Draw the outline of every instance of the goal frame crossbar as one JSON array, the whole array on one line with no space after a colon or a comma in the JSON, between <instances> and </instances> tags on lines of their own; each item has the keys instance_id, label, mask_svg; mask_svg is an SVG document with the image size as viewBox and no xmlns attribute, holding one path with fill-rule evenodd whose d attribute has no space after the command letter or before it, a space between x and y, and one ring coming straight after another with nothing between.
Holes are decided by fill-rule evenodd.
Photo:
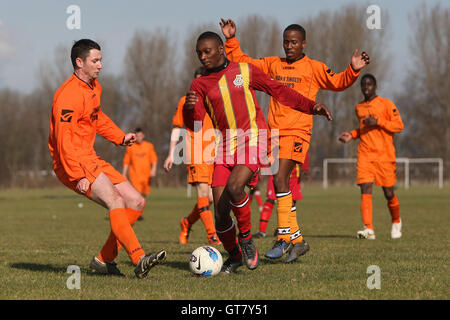
<instances>
[{"instance_id":1,"label":"goal frame crossbar","mask_svg":"<svg viewBox=\"0 0 450 320\"><path fill-rule=\"evenodd\" d=\"M423 163L438 163L438 183L439 189L443 189L444 181L443 158L409 158L401 157L396 159L396 163L403 163L405 167L405 171L404 184L405 189L409 189L410 185L410 178L409 171L410 164ZM354 163L358 162L356 158L325 158L323 161L323 188L328 188L328 163Z\"/></svg>"}]
</instances>

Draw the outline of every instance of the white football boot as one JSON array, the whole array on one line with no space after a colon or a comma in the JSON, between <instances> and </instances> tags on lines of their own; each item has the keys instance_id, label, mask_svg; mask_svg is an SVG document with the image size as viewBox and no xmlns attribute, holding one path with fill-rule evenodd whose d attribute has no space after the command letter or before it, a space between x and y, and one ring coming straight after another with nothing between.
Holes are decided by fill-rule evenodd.
<instances>
[{"instance_id":1,"label":"white football boot","mask_svg":"<svg viewBox=\"0 0 450 320\"><path fill-rule=\"evenodd\" d=\"M399 223L394 223L392 224L391 233L391 238L393 239L397 239L401 238L402 234L401 232L402 224L401 219Z\"/></svg>"},{"instance_id":2,"label":"white football boot","mask_svg":"<svg viewBox=\"0 0 450 320\"><path fill-rule=\"evenodd\" d=\"M363 229L365 230L359 231L357 233L357 237L360 239L364 239L375 240L375 235L374 231L368 228Z\"/></svg>"}]
</instances>

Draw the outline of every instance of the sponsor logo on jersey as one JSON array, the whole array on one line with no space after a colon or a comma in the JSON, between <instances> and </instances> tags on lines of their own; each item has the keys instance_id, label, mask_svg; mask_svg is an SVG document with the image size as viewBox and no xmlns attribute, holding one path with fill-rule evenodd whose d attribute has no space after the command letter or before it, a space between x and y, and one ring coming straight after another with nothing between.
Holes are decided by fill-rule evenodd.
<instances>
[{"instance_id":1,"label":"sponsor logo on jersey","mask_svg":"<svg viewBox=\"0 0 450 320\"><path fill-rule=\"evenodd\" d=\"M73 112L73 110L63 109L62 108L61 117L60 121L63 122L71 122L74 110Z\"/></svg>"}]
</instances>

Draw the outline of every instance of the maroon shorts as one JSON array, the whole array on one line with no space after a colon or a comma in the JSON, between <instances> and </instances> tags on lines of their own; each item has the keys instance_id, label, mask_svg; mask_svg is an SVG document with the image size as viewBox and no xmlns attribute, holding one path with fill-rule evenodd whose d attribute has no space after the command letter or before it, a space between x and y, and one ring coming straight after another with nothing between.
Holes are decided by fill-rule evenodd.
<instances>
[{"instance_id":1,"label":"maroon shorts","mask_svg":"<svg viewBox=\"0 0 450 320\"><path fill-rule=\"evenodd\" d=\"M238 158L238 151L232 156L225 157L227 156L220 157L216 156L214 167L214 171L212 179L212 183L211 187L227 186L226 185L229 177L234 167L238 165L243 165L247 167L255 174L260 168L260 164L257 152L257 147L251 148L249 152L245 153L245 157L242 153ZM253 175L248 184L249 187L254 187L258 181L257 174Z\"/></svg>"}]
</instances>

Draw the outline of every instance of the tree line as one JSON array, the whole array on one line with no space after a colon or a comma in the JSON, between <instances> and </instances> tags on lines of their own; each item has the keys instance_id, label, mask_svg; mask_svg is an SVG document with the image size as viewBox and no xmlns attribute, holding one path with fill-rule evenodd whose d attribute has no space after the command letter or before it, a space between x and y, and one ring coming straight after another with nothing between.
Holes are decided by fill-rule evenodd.
<instances>
[{"instance_id":1,"label":"tree line","mask_svg":"<svg viewBox=\"0 0 450 320\"><path fill-rule=\"evenodd\" d=\"M167 154L171 128L171 121L179 99L188 89L192 80L194 71L199 65L195 52L195 42L198 35L207 29L221 34L217 23L189 26L188 36L181 44L173 41L174 35L170 29L136 30L127 47L121 74L112 74L106 65L99 79L103 87L102 108L125 132L142 127L148 140L154 144L159 158L158 175L154 182L158 186L173 186L186 184L185 166L177 166L169 175L164 172L162 164ZM450 87L448 74L450 70L450 28L449 9L439 4L431 8L422 3L410 16L409 52L402 67L406 72L402 82L395 84L395 94L389 98L397 105L405 124L405 130L396 137L397 156L408 157L442 157L447 178L450 167ZM256 15L250 15L237 19L237 36L244 52L255 58L266 56L284 56L282 49L282 31L289 23L297 23L305 27L307 44L305 52L310 58L322 61L336 72L342 72L350 62L351 54L355 48L364 49L371 56L371 62L362 72L374 74L381 90L385 79L392 78L394 53L388 48L390 20L388 12L383 12L383 29L370 31L366 26L365 5L349 4L335 11L325 10L302 21L281 22L273 18ZM52 166L47 144L52 100L55 91L73 72L70 61L70 44L56 47L51 60L39 64L37 87L28 95L11 88L0 89L0 138L3 144L0 156L0 187L33 187L52 184L59 185L57 179L50 175ZM317 100L325 103L333 113L334 120L330 123L322 119L315 119L310 151L310 166L320 168L325 157L356 157L357 143L342 145L337 140L339 133L359 126L353 110L362 97L358 80L353 86L343 92L320 91ZM114 146L98 136L95 147L100 156L120 170L125 149ZM257 98L266 115L269 99L265 94L258 94Z\"/></svg>"}]
</instances>

